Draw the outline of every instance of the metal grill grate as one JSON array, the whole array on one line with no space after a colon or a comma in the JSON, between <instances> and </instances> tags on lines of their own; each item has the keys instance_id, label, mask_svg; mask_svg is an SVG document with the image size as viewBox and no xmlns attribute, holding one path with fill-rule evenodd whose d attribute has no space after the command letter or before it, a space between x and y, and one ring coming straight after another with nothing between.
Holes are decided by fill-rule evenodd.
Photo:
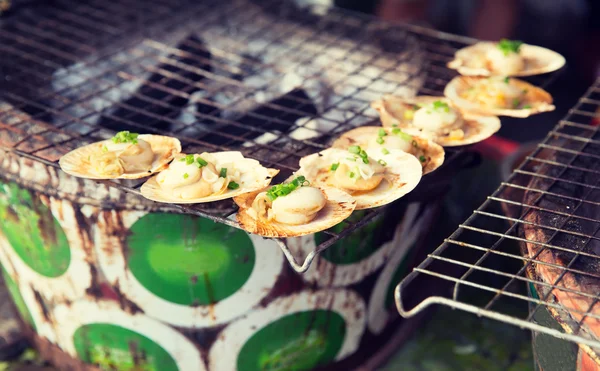
<instances>
[{"instance_id":1,"label":"metal grill grate","mask_svg":"<svg viewBox=\"0 0 600 371\"><path fill-rule=\"evenodd\" d=\"M600 135L598 118L600 111L600 79L591 88L514 172L459 228L396 288L396 298L398 309L403 316L411 316L432 304L442 304L583 344L585 349L597 359L592 348L600 349L599 310L597 303L600 298ZM448 296L410 298L402 295L407 288L425 282L436 285L449 284ZM538 320L544 307L561 323L562 331ZM519 316L514 307L529 304L528 315Z\"/></svg>"},{"instance_id":2,"label":"metal grill grate","mask_svg":"<svg viewBox=\"0 0 600 371\"><path fill-rule=\"evenodd\" d=\"M75 3L64 0L58 0L51 3L20 8L0 22L0 147L55 167L61 155L79 146L111 137L116 129L176 136L181 140L184 152L238 150L268 166L282 169L281 179L296 170L299 158L327 147L329 141L348 129L377 121L377 113L369 107L370 101L388 93L441 95L444 86L455 74L444 67L457 49L474 40L436 32L416 26L386 24L366 17L315 6L299 8L289 2L269 1L208 1L126 0L112 1L88 0ZM306 271L316 254L367 222L382 210L372 210L359 223L349 223L341 233L326 232L330 237L306 257L303 263L297 263L283 241L278 241L293 268L299 272ZM172 206L176 210L203 216L237 227L231 216L236 212L233 202L212 205ZM419 197L419 189L444 182L453 173L442 169L426 177L412 197ZM447 151L445 168L461 168L466 153L462 150ZM136 193L143 182L107 182L123 190ZM546 78L533 82L540 85L551 82Z\"/></svg>"}]
</instances>

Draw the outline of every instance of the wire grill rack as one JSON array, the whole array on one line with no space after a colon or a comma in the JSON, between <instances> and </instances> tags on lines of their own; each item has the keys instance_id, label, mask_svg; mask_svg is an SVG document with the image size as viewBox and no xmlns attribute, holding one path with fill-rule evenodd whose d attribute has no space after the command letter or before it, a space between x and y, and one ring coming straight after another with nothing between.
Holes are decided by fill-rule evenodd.
<instances>
[{"instance_id":1,"label":"wire grill rack","mask_svg":"<svg viewBox=\"0 0 600 371\"><path fill-rule=\"evenodd\" d=\"M600 243L600 134L598 124L600 109L600 80L597 80L580 100L513 173L454 233L395 288L397 308L404 317L412 316L432 304L442 304L579 343L592 354L600 349L600 333L597 326L600 313L597 303L600 298ZM402 296L407 288L424 281L436 285L449 284L448 295L414 298ZM536 321L537 316L543 308L548 309L562 326L562 331ZM526 316L518 314L516 307L528 303L531 309ZM527 284L530 294L525 290Z\"/></svg>"},{"instance_id":2,"label":"wire grill rack","mask_svg":"<svg viewBox=\"0 0 600 371\"><path fill-rule=\"evenodd\" d=\"M296 170L299 158L327 147L328 142L350 128L376 121L378 116L369 106L370 101L388 93L441 95L444 86L455 74L444 66L457 49L474 41L410 25L392 25L352 13L315 6L299 7L290 2L260 1L121 0L117 1L86 0L75 3L64 0L28 4L0 20L0 147L54 167L61 155L82 145L111 137L117 129L177 136L182 142L184 152L238 150L270 167L280 168L282 178ZM304 272L318 253L373 218L381 210L373 210L357 223L349 222L341 233L326 232L330 237L298 264L282 239L279 243L292 266L298 272ZM172 206L176 210L203 216L237 227L232 216L236 211L232 201L212 205ZM107 182L127 192L138 193L142 182ZM463 150L447 151L447 166L460 167ZM422 182L435 184L444 172L440 169ZM551 81L545 78L536 82L543 86Z\"/></svg>"}]
</instances>

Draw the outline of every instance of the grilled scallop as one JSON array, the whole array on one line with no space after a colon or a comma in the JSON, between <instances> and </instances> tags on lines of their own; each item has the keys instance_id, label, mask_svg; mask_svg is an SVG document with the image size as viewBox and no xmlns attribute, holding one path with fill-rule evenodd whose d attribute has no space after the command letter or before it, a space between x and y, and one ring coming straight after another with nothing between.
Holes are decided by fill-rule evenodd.
<instances>
[{"instance_id":1,"label":"grilled scallop","mask_svg":"<svg viewBox=\"0 0 600 371\"><path fill-rule=\"evenodd\" d=\"M401 150L411 154L417 158L423 167L423 175L428 174L441 166L444 161L445 153L443 148L431 140L424 138L407 134L400 129L389 127L385 128L373 126L364 126L348 131L335 140L332 146L334 148L347 149L352 146L359 146L370 152L380 153L384 162L390 150Z\"/></svg>"},{"instance_id":2,"label":"grilled scallop","mask_svg":"<svg viewBox=\"0 0 600 371\"><path fill-rule=\"evenodd\" d=\"M237 219L243 229L249 232L266 237L292 237L315 233L333 227L348 217L356 207L356 202L349 194L334 188L312 186L303 176L298 176L289 182L277 185L266 190L245 194L234 199L240 208L237 215Z\"/></svg>"},{"instance_id":3,"label":"grilled scallop","mask_svg":"<svg viewBox=\"0 0 600 371\"><path fill-rule=\"evenodd\" d=\"M112 139L90 144L76 149L64 155L59 161L62 170L69 174L77 177L93 179L137 179L151 175L164 169L177 153L181 152L181 145L178 139L165 136L130 133L126 131L117 133Z\"/></svg>"},{"instance_id":4,"label":"grilled scallop","mask_svg":"<svg viewBox=\"0 0 600 371\"><path fill-rule=\"evenodd\" d=\"M556 108L552 103L553 99L549 93L524 81L512 78L488 77L468 77L460 76L453 79L445 88L444 95L457 107L465 111L486 115L508 116L524 118L537 113L552 111Z\"/></svg>"},{"instance_id":5,"label":"grilled scallop","mask_svg":"<svg viewBox=\"0 0 600 371\"><path fill-rule=\"evenodd\" d=\"M457 51L454 60L448 63L449 68L458 70L461 75L468 76L528 76L548 73L558 70L564 66L566 62L563 56L549 49L521 43L517 41L503 40L499 42L480 42Z\"/></svg>"},{"instance_id":6,"label":"grilled scallop","mask_svg":"<svg viewBox=\"0 0 600 371\"><path fill-rule=\"evenodd\" d=\"M379 112L383 127L395 128L397 134L402 135L407 134L422 138L429 139L438 144L445 147L460 146L476 143L488 138L500 129L500 120L494 116L485 116L459 111L447 98L431 96L421 96L413 98L405 98L387 95L381 99L372 103L372 107Z\"/></svg>"},{"instance_id":7,"label":"grilled scallop","mask_svg":"<svg viewBox=\"0 0 600 371\"><path fill-rule=\"evenodd\" d=\"M314 186L325 187L334 187L350 194L357 202L356 210L382 206L400 198L414 189L421 179L422 173L422 166L415 157L401 150L389 150L388 154L383 154L379 151L371 151L367 152L359 146L352 146L347 149L331 148L305 157L300 160L300 170L295 174L305 176Z\"/></svg>"},{"instance_id":8,"label":"grilled scallop","mask_svg":"<svg viewBox=\"0 0 600 371\"><path fill-rule=\"evenodd\" d=\"M244 157L240 152L217 152L213 153L191 154L179 154L166 170L148 180L141 188L141 192L144 197L157 202L186 204L212 202L237 196L241 194L262 189L270 184L272 178L277 174L278 170L265 168L258 161Z\"/></svg>"}]
</instances>

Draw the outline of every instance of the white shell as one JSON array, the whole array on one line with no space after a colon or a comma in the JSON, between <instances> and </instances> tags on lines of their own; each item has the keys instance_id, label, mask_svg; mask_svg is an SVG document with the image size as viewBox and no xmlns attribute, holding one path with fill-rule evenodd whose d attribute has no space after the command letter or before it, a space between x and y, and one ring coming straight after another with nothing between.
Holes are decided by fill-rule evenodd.
<instances>
[{"instance_id":1,"label":"white shell","mask_svg":"<svg viewBox=\"0 0 600 371\"><path fill-rule=\"evenodd\" d=\"M491 42L480 42L459 50L455 54L455 59L448 63L448 68L457 70L461 75L468 76L491 76L500 74L489 68L487 61L487 54L490 49L496 48L497 43ZM565 65L566 61L563 56L549 49L537 46L526 44L522 44L520 48L520 54L525 61L525 68L521 71L510 76L530 76L552 72L560 69ZM483 68L478 61L485 60Z\"/></svg>"},{"instance_id":2,"label":"white shell","mask_svg":"<svg viewBox=\"0 0 600 371\"><path fill-rule=\"evenodd\" d=\"M298 225L291 225L275 222L267 222L256 219L249 215L247 211L251 207L255 198L262 190L256 192L245 194L234 199L240 208L237 214L237 220L242 228L248 232L265 237L278 238L301 236L311 234L328 229L338 224L351 215L354 210L357 203L349 194L338 189L327 187L318 187L324 192L327 199L327 203L324 208L320 210L312 221L306 224Z\"/></svg>"},{"instance_id":3,"label":"white shell","mask_svg":"<svg viewBox=\"0 0 600 371\"><path fill-rule=\"evenodd\" d=\"M444 149L438 144L429 139L424 138L417 136L413 136L413 140L417 143L417 146L411 146L409 153L419 159L420 156L424 156L426 160L423 162L419 161L423 168L423 175L427 174L435 170L443 164L445 156ZM332 147L335 148L346 149L353 145L358 145L365 149L369 149L369 144L373 137L377 135L381 127L371 126L363 126L351 130L343 134L333 142ZM389 135L393 135L391 127L383 128Z\"/></svg>"},{"instance_id":4,"label":"white shell","mask_svg":"<svg viewBox=\"0 0 600 371\"><path fill-rule=\"evenodd\" d=\"M60 158L59 163L62 170L68 174L81 178L96 179L136 179L143 178L164 170L169 162L171 162L175 155L181 152L181 145L179 140L175 138L166 136L147 134L142 134L137 137L149 143L155 156L150 170L145 172L125 173L118 176L110 176L97 174L89 165L88 160L89 156L97 154L106 143L110 142L110 140L96 142L76 149L71 151Z\"/></svg>"},{"instance_id":5,"label":"white shell","mask_svg":"<svg viewBox=\"0 0 600 371\"><path fill-rule=\"evenodd\" d=\"M499 130L501 126L500 119L495 116L485 116L464 112L460 112L464 121L464 125L460 128L464 131L464 137L460 139L452 139L445 135L434 135L430 133L426 133L412 126L412 121L404 118L404 111L410 108L415 104L425 104L437 101L442 101L452 105L450 101L444 97L428 96L420 96L413 98L405 98L387 95L381 99L372 103L371 106L379 112L383 127L391 127L395 125L409 134L424 137L429 137L436 143L444 147L451 147L468 145L480 142L490 137Z\"/></svg>"},{"instance_id":6,"label":"white shell","mask_svg":"<svg viewBox=\"0 0 600 371\"><path fill-rule=\"evenodd\" d=\"M373 151L367 155L376 161L381 160L387 162L384 180L372 191L356 193L351 196L357 200L356 210L372 208L382 206L392 202L411 192L418 184L422 176L422 167L418 160L412 155L400 150L389 150L388 154L384 155L379 151ZM300 168L294 176L304 175L314 186L330 186L327 181L329 177L332 162L331 157L346 155L348 151L337 148L330 148L305 157L300 160Z\"/></svg>"},{"instance_id":7,"label":"white shell","mask_svg":"<svg viewBox=\"0 0 600 371\"><path fill-rule=\"evenodd\" d=\"M510 78L510 83L527 91L524 102L528 103L532 107L525 109L496 108L486 107L474 102L462 98L461 94L478 82L488 78L482 77L474 77L458 76L449 82L444 91L444 95L457 107L465 111L477 114L486 115L505 116L521 118L526 118L533 114L553 111L556 107L552 104L553 100L549 93L542 89L519 79Z\"/></svg>"},{"instance_id":8,"label":"white shell","mask_svg":"<svg viewBox=\"0 0 600 371\"><path fill-rule=\"evenodd\" d=\"M156 176L151 178L143 184L140 190L142 195L146 198L158 202L166 203L185 204L204 203L222 200L238 196L242 194L262 189L268 186L273 178L280 170L266 168L260 164L257 160L246 158L245 159L241 152L233 151L209 153L213 156L220 162L234 162L237 168L240 169L242 179L239 183L240 188L233 190L229 189L221 194L200 198L185 199L174 196L160 187L156 180Z\"/></svg>"}]
</instances>

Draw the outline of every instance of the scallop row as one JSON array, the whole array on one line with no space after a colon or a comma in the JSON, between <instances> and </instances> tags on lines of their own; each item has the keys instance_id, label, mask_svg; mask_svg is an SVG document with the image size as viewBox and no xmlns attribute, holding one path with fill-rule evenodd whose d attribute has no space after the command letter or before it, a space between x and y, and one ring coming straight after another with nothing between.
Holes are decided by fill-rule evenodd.
<instances>
[{"instance_id":1,"label":"scallop row","mask_svg":"<svg viewBox=\"0 0 600 371\"><path fill-rule=\"evenodd\" d=\"M456 59L448 64L467 76L456 77L445 87L445 97L421 96L410 98L386 95L371 105L380 114L381 126L361 126L344 133L332 143L330 148L301 158L298 171L281 184L270 185L279 170L264 167L258 160L244 157L241 152L231 151L208 153L182 154L179 140L165 136L120 132L110 139L81 147L64 155L59 162L63 171L74 176L92 179L137 179L151 176L141 187L142 196L157 202L180 204L206 203L232 198L239 207L237 219L241 227L251 233L267 237L289 237L306 235L330 228L346 219L353 211L383 206L403 197L417 186L422 176L436 170L444 161L444 147L461 146L477 143L491 136L500 129L499 115L522 117L554 109L551 96L540 88L515 78L498 76L498 72L522 75L546 72L563 67L552 51L505 40L498 43L480 43L456 52Z\"/></svg>"}]
</instances>

